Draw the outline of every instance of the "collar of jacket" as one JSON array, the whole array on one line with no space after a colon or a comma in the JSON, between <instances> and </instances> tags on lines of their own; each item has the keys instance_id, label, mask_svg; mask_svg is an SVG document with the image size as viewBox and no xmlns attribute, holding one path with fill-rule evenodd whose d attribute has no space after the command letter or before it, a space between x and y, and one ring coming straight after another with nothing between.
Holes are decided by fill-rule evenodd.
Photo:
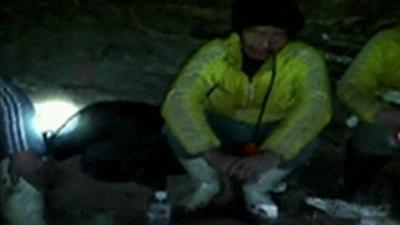
<instances>
[{"instance_id":1,"label":"collar of jacket","mask_svg":"<svg viewBox=\"0 0 400 225\"><path fill-rule=\"evenodd\" d=\"M232 33L225 41L226 49L227 47L227 52L224 59L227 62L233 67L239 70L241 70L243 62L243 58L241 46L241 42L239 34L235 33ZM259 70L256 74L257 74L263 71L270 70L272 67L272 59L270 56L262 65Z\"/></svg>"}]
</instances>

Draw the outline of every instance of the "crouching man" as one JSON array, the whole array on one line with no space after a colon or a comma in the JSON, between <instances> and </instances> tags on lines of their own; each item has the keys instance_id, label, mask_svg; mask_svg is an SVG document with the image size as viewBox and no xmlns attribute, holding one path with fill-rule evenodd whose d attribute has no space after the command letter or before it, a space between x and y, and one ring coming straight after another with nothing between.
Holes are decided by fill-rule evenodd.
<instances>
[{"instance_id":1,"label":"crouching man","mask_svg":"<svg viewBox=\"0 0 400 225\"><path fill-rule=\"evenodd\" d=\"M349 194L354 194L360 191L364 192L370 186L380 169L390 160L399 155L400 143L400 66L399 58L400 56L400 23L392 28L380 31L366 43L351 65L338 83L337 95L353 114L357 116L360 122L353 130L347 151L347 184L349 188Z\"/></svg>"},{"instance_id":2,"label":"crouching man","mask_svg":"<svg viewBox=\"0 0 400 225\"><path fill-rule=\"evenodd\" d=\"M207 205L220 190L220 181L219 176L223 174L236 177L243 181L244 198L249 212L262 219L277 218L278 208L271 198L270 193L282 180L308 157L319 133L331 119L330 89L324 60L319 52L307 44L294 39L303 24L303 16L296 4L290 0L272 0L268 1L246 0L238 0L234 3L232 17L234 31L227 39L215 39L206 44L188 61L175 81L163 104L162 113L166 121L166 134L177 157L194 181L196 188L182 203L188 210L194 210Z\"/></svg>"},{"instance_id":3,"label":"crouching man","mask_svg":"<svg viewBox=\"0 0 400 225\"><path fill-rule=\"evenodd\" d=\"M43 163L40 157L45 151L44 141L40 133L36 128L33 120L35 113L32 103L28 97L13 83L8 79L0 77L0 117L1 121L0 126L0 150L1 162L0 167L1 171L0 176L0 209L7 225L45 225L46 223L43 218L44 210L43 197L41 192L44 182L42 172Z\"/></svg>"}]
</instances>

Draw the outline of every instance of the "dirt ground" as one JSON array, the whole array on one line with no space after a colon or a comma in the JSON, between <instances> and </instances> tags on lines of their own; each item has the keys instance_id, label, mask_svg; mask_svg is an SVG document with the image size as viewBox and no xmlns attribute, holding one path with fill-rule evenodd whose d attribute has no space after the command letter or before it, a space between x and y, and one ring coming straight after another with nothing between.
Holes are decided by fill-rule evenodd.
<instances>
[{"instance_id":1,"label":"dirt ground","mask_svg":"<svg viewBox=\"0 0 400 225\"><path fill-rule=\"evenodd\" d=\"M239 225L244 224L263 224L286 225L299 224L326 225L347 225L358 224L358 220L334 218L305 204L305 197L314 196L323 198L342 199L350 202L376 204L384 202L393 203L395 207L391 212L391 217L395 218L398 214L396 203L398 198L399 172L399 161L394 160L387 164L373 180L370 192L366 195L352 196L348 195L344 179L345 174L344 163L344 142L349 131L344 127L339 126L335 129L330 129L325 132L323 140L317 152L307 163L292 174L287 180L288 188L285 193L273 195L280 207L280 217L268 223L262 223L251 218L246 212L237 184L225 178L223 190L210 206L196 213L189 214L183 213L177 209L173 211L172 224L183 225L208 224L206 225L221 224ZM145 224L145 214L153 190L146 185L131 181L123 182L106 182L94 179L80 172L80 160L78 156L62 162L50 161L49 166L49 177L52 181L51 189L47 195L48 203L48 213L54 224L61 225L75 224L80 225L92 224L97 225L120 225ZM190 178L182 173L176 173L168 177L168 190L172 205L186 193L190 192L192 187Z\"/></svg>"}]
</instances>

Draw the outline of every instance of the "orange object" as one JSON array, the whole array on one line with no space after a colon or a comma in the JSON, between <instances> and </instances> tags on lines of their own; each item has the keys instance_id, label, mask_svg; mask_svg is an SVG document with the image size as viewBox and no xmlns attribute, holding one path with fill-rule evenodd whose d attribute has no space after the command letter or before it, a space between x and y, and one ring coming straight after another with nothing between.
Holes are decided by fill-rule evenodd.
<instances>
[{"instance_id":1,"label":"orange object","mask_svg":"<svg viewBox=\"0 0 400 225\"><path fill-rule=\"evenodd\" d=\"M250 142L250 143L245 144L242 149L240 153L241 156L251 156L257 154L257 145L254 143Z\"/></svg>"}]
</instances>

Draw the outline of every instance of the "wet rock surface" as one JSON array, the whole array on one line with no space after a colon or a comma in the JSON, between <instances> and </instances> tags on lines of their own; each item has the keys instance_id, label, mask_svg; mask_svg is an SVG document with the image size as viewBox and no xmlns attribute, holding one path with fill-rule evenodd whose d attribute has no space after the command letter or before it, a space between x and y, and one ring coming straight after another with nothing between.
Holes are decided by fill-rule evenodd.
<instances>
[{"instance_id":1,"label":"wet rock surface","mask_svg":"<svg viewBox=\"0 0 400 225\"><path fill-rule=\"evenodd\" d=\"M230 6L233 0L215 1L176 0L170 1L157 0L148 5L145 1L119 1L97 0L86 1L72 0L51 1L33 0L6 1L0 11L3 15L0 27L0 62L2 73L15 77L28 92L36 99L42 99L54 94L66 96L83 105L100 100L124 99L139 100L155 104L160 102L169 84L187 58L203 43L211 38L227 36L230 29ZM396 23L399 6L398 2L388 0L373 4L368 1L346 1L338 0L328 4L319 0L299 1L307 16L307 24L300 37L325 52L333 82L337 80L362 45L378 30Z\"/></svg>"}]
</instances>

